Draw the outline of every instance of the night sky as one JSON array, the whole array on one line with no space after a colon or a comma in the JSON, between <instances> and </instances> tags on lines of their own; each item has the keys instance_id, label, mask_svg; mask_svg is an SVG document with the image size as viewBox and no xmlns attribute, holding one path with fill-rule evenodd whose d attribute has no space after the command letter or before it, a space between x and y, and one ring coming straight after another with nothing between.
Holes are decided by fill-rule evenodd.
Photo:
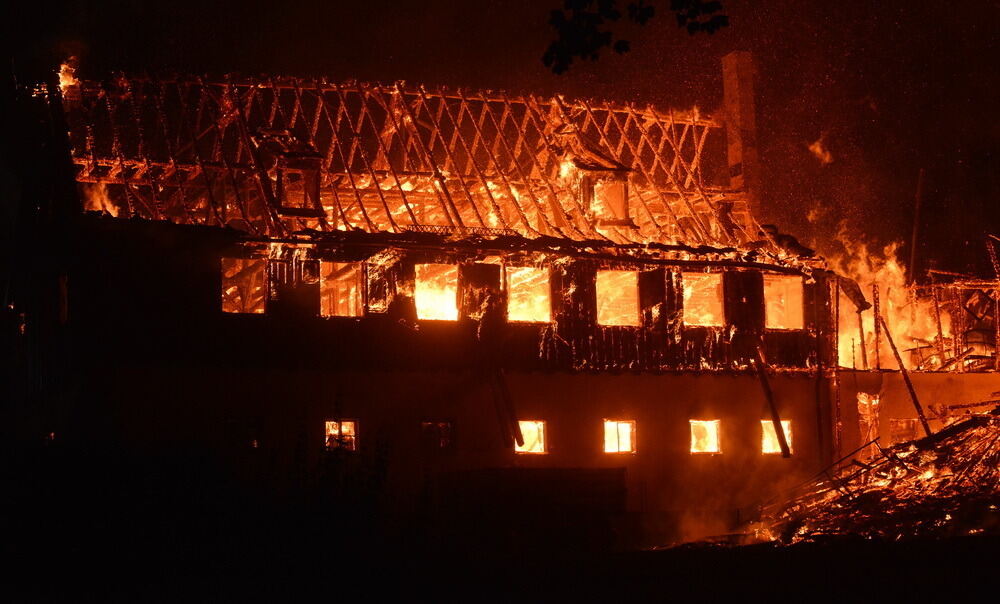
<instances>
[{"instance_id":1,"label":"night sky","mask_svg":"<svg viewBox=\"0 0 1000 604\"><path fill-rule=\"evenodd\" d=\"M722 93L720 58L730 50L751 50L757 59L759 128L769 220L828 254L836 250L832 236L843 221L848 233L877 245L910 240L917 175L921 167L926 170L918 267L989 272L983 237L986 232L1000 233L1000 120L996 119L1000 102L1000 3L965 1L808 2L791 0L723 1L732 25L714 35L691 36L677 27L661 0L661 14L646 27L626 26L619 34L632 41L632 51L622 56L607 52L596 62L575 63L566 75L552 75L539 59L554 35L546 21L562 0L424 1L303 2L246 0L150 2L112 0L101 2L34 2L15 9L11 69L21 83L42 77L67 54L79 54L83 78L100 78L115 70L157 73L173 71L219 74L230 71L369 80L395 80L651 102L662 107L718 109ZM824 164L808 148L820 138L834 161Z\"/></svg>"}]
</instances>

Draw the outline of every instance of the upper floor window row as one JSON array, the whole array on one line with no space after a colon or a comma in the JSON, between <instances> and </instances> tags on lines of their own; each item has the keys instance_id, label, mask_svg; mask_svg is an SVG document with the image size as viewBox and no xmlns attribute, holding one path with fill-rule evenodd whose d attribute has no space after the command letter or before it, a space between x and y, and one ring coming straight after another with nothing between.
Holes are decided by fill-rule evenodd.
<instances>
[{"instance_id":1,"label":"upper floor window row","mask_svg":"<svg viewBox=\"0 0 1000 604\"><path fill-rule=\"evenodd\" d=\"M507 266L502 273L507 301L506 313L508 321L528 323L548 323L552 321L552 295L549 268ZM459 319L460 289L458 264L415 264L413 293L417 319L453 321ZM600 326L640 326L642 322L640 299L639 272L627 270L597 270L595 278L596 318ZM319 266L320 315L326 317L359 317L364 315L364 270L361 262L320 261ZM234 313L263 313L267 286L266 265L264 259L222 258L222 310ZM723 272L682 272L681 276L683 324L696 327L721 327L727 324ZM805 328L803 282L801 276L765 274L763 280L764 328L796 330Z\"/></svg>"}]
</instances>

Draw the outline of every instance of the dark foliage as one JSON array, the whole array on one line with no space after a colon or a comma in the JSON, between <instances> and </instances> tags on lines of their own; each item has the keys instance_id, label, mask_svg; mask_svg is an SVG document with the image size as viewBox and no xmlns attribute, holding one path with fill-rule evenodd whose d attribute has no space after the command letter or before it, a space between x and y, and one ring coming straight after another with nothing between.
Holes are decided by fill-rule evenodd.
<instances>
[{"instance_id":1,"label":"dark foliage","mask_svg":"<svg viewBox=\"0 0 1000 604\"><path fill-rule=\"evenodd\" d=\"M648 0L629 1L623 13L619 8L619 0L564 0L563 8L552 11L549 22L557 34L557 38L548 47L542 57L543 63L557 74L565 72L576 58L596 60L602 48L609 46L618 54L630 51L630 41L616 37L610 29L611 24L619 22L623 17L639 25L644 25L657 14L655 8ZM692 35L701 32L711 34L729 24L729 17L721 13L723 7L721 2L712 0L671 0L669 8L675 15L678 26L684 28Z\"/></svg>"}]
</instances>

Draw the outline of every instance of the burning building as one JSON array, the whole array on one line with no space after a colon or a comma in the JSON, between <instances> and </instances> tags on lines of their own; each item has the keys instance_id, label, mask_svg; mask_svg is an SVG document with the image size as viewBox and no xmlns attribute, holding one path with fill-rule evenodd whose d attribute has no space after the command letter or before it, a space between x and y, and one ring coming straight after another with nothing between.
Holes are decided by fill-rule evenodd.
<instances>
[{"instance_id":1,"label":"burning building","mask_svg":"<svg viewBox=\"0 0 1000 604\"><path fill-rule=\"evenodd\" d=\"M498 532L527 521L536 535L567 521L613 529L620 542L633 544L724 531L781 488L801 482L833 462L857 434L842 429L854 418L840 404L867 390L911 408L910 397L884 393L897 373L843 371L842 304L864 310L867 296L793 239L755 221L761 201L749 54L734 53L723 60L725 102L718 115L601 101L431 87L285 78L116 77L104 83L65 78L47 93L54 132L64 132L78 197L53 210L66 227L65 253L54 272L51 336L65 340L70 403L45 417L45 431L69 442L112 441L130 451L149 452L191 447L223 460L235 475L272 492L319 492L371 488L381 519L404 526L413 520ZM965 343L954 343L953 366L963 367ZM877 349L890 332L871 328Z\"/></svg>"}]
</instances>

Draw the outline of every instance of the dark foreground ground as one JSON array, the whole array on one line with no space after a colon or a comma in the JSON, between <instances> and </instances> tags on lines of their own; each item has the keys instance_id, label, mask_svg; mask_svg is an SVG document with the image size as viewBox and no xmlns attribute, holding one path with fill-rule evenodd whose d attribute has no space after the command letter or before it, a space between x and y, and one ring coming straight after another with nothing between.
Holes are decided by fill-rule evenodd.
<instances>
[{"instance_id":1,"label":"dark foreground ground","mask_svg":"<svg viewBox=\"0 0 1000 604\"><path fill-rule=\"evenodd\" d=\"M687 546L658 551L606 552L554 545L526 532L517 536L524 546L499 548L467 538L457 547L434 536L448 528L432 523L387 532L374 529L381 520L369 501L314 501L265 499L203 472L168 472L165 465L119 463L86 455L67 459L63 453L9 457L3 469L2 522L5 601L327 601L399 599L422 601L621 601L818 600L961 601L973 596L991 602L996 585L1000 538L984 536L888 543L847 538L789 547L762 545L737 547Z\"/></svg>"}]
</instances>

